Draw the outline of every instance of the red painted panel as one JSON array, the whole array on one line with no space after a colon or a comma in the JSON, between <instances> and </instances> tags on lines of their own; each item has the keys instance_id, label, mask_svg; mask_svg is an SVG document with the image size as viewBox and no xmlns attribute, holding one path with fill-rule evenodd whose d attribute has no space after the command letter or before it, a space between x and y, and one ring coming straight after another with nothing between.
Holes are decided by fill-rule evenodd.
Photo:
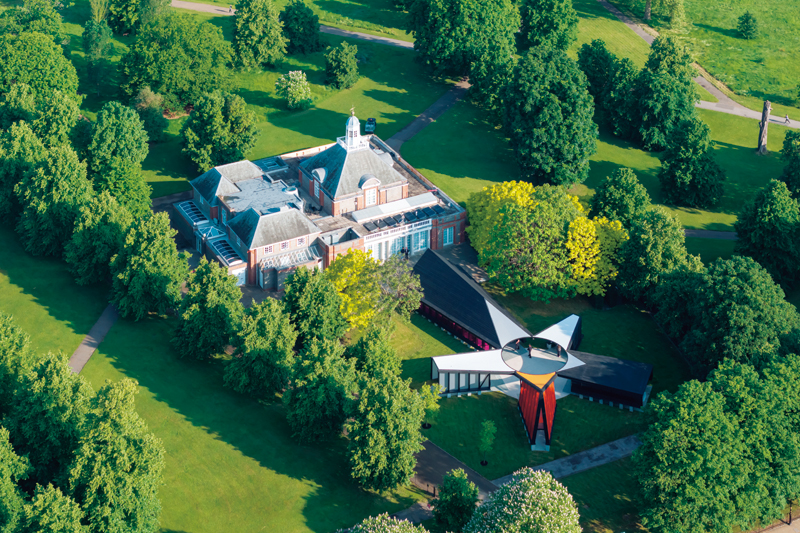
<instances>
[{"instance_id":1,"label":"red painted panel","mask_svg":"<svg viewBox=\"0 0 800 533\"><path fill-rule=\"evenodd\" d=\"M556 405L556 400L553 383L551 383L544 392L544 398L546 418L546 422L547 430L546 428L547 444L549 444L552 434L552 430Z\"/></svg>"}]
</instances>

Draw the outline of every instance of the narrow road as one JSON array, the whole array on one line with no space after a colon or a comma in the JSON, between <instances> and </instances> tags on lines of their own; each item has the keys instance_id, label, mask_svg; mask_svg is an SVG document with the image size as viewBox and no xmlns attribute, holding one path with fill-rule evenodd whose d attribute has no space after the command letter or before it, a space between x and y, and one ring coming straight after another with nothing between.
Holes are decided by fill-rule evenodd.
<instances>
[{"instance_id":1,"label":"narrow road","mask_svg":"<svg viewBox=\"0 0 800 533\"><path fill-rule=\"evenodd\" d=\"M119 317L117 311L113 305L109 304L78 347L69 359L69 365L73 372L77 374L81 371L97 348Z\"/></svg>"}]
</instances>

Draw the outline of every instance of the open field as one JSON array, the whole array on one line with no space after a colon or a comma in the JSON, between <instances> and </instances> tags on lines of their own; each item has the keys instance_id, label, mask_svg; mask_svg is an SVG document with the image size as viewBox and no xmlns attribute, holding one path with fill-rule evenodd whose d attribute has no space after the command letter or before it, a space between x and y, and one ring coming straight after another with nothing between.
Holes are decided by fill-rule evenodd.
<instances>
[{"instance_id":1,"label":"open field","mask_svg":"<svg viewBox=\"0 0 800 533\"><path fill-rule=\"evenodd\" d=\"M350 480L343 438L308 446L299 445L291 436L282 403L259 402L223 387L220 363L180 359L171 348L170 340L175 323L173 319L153 318L138 323L122 320L115 325L82 373L97 388L107 379L133 378L140 384L136 408L154 433L162 440L167 451L164 487L160 491L163 509L161 516L162 531L231 533L244 531L325 532L349 526L367 516L406 508L424 495L407 489L381 496L363 491Z\"/></svg>"},{"instance_id":2,"label":"open field","mask_svg":"<svg viewBox=\"0 0 800 533\"><path fill-rule=\"evenodd\" d=\"M77 348L107 305L107 286L81 287L76 285L61 259L34 257L24 251L14 231L8 225L0 229L0 307L0 311L13 315L17 324L29 334L34 352L42 354L61 351L69 355Z\"/></svg>"},{"instance_id":3,"label":"open field","mask_svg":"<svg viewBox=\"0 0 800 533\"><path fill-rule=\"evenodd\" d=\"M796 3L783 0L734 0L726 2L710 2L703 0L685 0L686 17L691 23L688 33L679 34L690 46L699 64L740 95L752 97L762 101L768 99L777 103L797 107L800 103L798 92L798 77L800 73L800 12ZM739 38L737 28L738 18L746 11L751 11L759 22L759 36L751 41ZM645 0L611 0L616 4L640 17L643 16ZM650 24L660 31L668 30L668 21L657 12Z\"/></svg>"}]
</instances>

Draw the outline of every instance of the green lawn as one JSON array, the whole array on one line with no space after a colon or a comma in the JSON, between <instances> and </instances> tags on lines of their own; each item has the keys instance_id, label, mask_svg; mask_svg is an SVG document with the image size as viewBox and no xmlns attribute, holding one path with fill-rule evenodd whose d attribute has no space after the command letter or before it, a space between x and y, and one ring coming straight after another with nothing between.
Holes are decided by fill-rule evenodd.
<instances>
[{"instance_id":1,"label":"green lawn","mask_svg":"<svg viewBox=\"0 0 800 533\"><path fill-rule=\"evenodd\" d=\"M631 459L623 459L559 480L570 492L578 506L583 530L589 533L640 532L648 531L639 523L638 508L636 502L638 487L631 473Z\"/></svg>"},{"instance_id":2,"label":"green lawn","mask_svg":"<svg viewBox=\"0 0 800 533\"><path fill-rule=\"evenodd\" d=\"M708 265L718 258L729 259L733 254L735 243L733 240L724 240L700 238L686 237L686 248L689 253L695 255L699 255L704 264Z\"/></svg>"},{"instance_id":3,"label":"green lawn","mask_svg":"<svg viewBox=\"0 0 800 533\"><path fill-rule=\"evenodd\" d=\"M210 533L257 531L304 532L326 532L352 525L367 516L406 508L424 495L407 489L382 496L360 490L350 479L343 438L308 446L301 445L291 438L282 404L259 402L223 387L220 363L180 359L171 348L170 340L175 323L173 319L154 318L137 323L124 320L118 321L82 373L96 388L109 379L133 378L140 384L136 408L151 429L163 442L167 452L164 485L160 491L163 509L161 516L162 531Z\"/></svg>"},{"instance_id":4,"label":"green lawn","mask_svg":"<svg viewBox=\"0 0 800 533\"><path fill-rule=\"evenodd\" d=\"M24 251L15 233L9 226L0 229L0 310L13 316L17 324L29 334L34 352L41 353L61 351L69 355L77 348L107 305L107 289L103 287L78 287L60 259L34 257Z\"/></svg>"},{"instance_id":5,"label":"green lawn","mask_svg":"<svg viewBox=\"0 0 800 533\"><path fill-rule=\"evenodd\" d=\"M402 379L411 378L413 388L420 388L425 381L430 381L431 371L431 357L472 351L470 347L456 338L448 334L419 314L413 313L409 323L394 319L395 329L392 335L392 344L402 362Z\"/></svg>"},{"instance_id":6,"label":"green lawn","mask_svg":"<svg viewBox=\"0 0 800 533\"><path fill-rule=\"evenodd\" d=\"M687 34L680 35L690 44L699 64L739 94L772 101L785 105L798 106L798 78L800 74L800 11L796 2L783 0L732 0L724 2L709 2L705 0L684 0L687 19L692 23ZM760 32L758 38L750 40L738 38L737 19L748 9L757 18ZM612 0L617 4L639 16L643 15L645 0ZM666 30L666 20L656 15L650 23L660 31Z\"/></svg>"}]
</instances>

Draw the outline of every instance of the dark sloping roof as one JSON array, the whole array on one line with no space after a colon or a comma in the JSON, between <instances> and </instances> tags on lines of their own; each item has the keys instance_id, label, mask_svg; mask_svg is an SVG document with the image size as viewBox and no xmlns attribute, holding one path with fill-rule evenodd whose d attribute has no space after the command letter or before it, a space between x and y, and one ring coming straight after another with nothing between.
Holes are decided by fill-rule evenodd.
<instances>
[{"instance_id":1,"label":"dark sloping roof","mask_svg":"<svg viewBox=\"0 0 800 533\"><path fill-rule=\"evenodd\" d=\"M422 302L428 305L498 348L502 347L501 335L490 310L490 306L494 308L496 316L499 313L512 322L530 337L532 335L500 306L475 282L457 267L429 248L416 263L413 270L419 276L424 295Z\"/></svg>"},{"instance_id":2,"label":"dark sloping roof","mask_svg":"<svg viewBox=\"0 0 800 533\"><path fill-rule=\"evenodd\" d=\"M233 184L240 181L259 178L263 175L263 171L258 167L249 161L245 160L224 165L213 168L191 181L191 185L210 203L213 203L217 195L232 194L239 192L239 188Z\"/></svg>"},{"instance_id":3,"label":"dark sloping roof","mask_svg":"<svg viewBox=\"0 0 800 533\"><path fill-rule=\"evenodd\" d=\"M616 390L638 395L644 394L652 374L653 368L651 364L598 355L585 352L570 351L586 364L558 372L560 377L610 388Z\"/></svg>"},{"instance_id":4,"label":"dark sloping roof","mask_svg":"<svg viewBox=\"0 0 800 533\"><path fill-rule=\"evenodd\" d=\"M302 213L298 209L286 208L281 212L265 215L261 215L251 208L230 220L228 224L230 228L242 241L250 249L277 243L320 232L321 230Z\"/></svg>"},{"instance_id":5,"label":"dark sloping roof","mask_svg":"<svg viewBox=\"0 0 800 533\"><path fill-rule=\"evenodd\" d=\"M395 183L408 181L402 175L370 148L365 148L348 152L343 146L338 143L302 162L300 167L310 173L317 169L324 168L326 173L321 187L334 199L344 196L359 193L363 177L369 175L379 181L381 186L387 186Z\"/></svg>"}]
</instances>

